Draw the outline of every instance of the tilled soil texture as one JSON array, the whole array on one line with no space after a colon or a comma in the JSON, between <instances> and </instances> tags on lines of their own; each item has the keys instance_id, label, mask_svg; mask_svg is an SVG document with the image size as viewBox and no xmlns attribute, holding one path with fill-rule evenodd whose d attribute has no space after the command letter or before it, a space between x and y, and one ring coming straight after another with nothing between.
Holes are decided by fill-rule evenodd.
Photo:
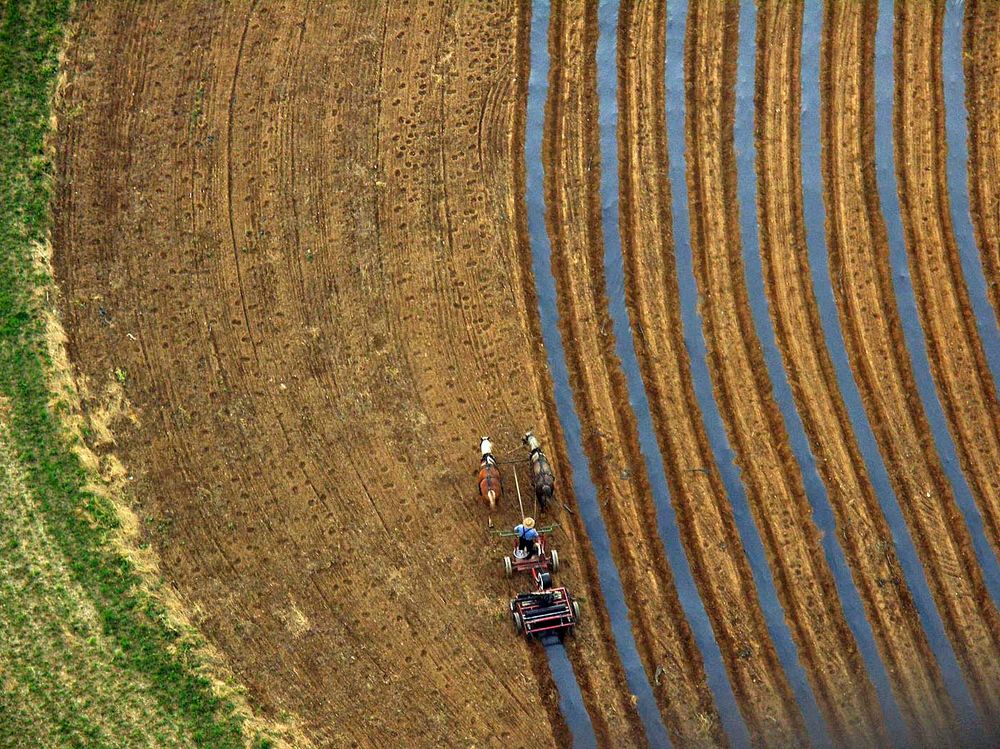
<instances>
[{"instance_id":1,"label":"tilled soil texture","mask_svg":"<svg viewBox=\"0 0 1000 749\"><path fill-rule=\"evenodd\" d=\"M881 214L875 174L874 127L874 69L875 15L854 4L829 2L825 11L822 77L823 105L824 179L830 271L848 353L869 418L946 629L978 705L987 716L996 715L998 665L997 612L990 599L964 522L940 463L925 414L920 405L894 295L885 226Z\"/></svg>"},{"instance_id":2,"label":"tilled soil texture","mask_svg":"<svg viewBox=\"0 0 1000 749\"><path fill-rule=\"evenodd\" d=\"M794 397L837 519L837 529L897 698L914 734L932 746L942 746L955 732L954 716L937 666L894 551L892 537L858 448L828 352L812 286L804 221L800 132L802 3L762 4L758 20L757 115L756 127L761 256L777 341L780 346Z\"/></svg>"},{"instance_id":3,"label":"tilled soil texture","mask_svg":"<svg viewBox=\"0 0 1000 749\"><path fill-rule=\"evenodd\" d=\"M664 56L665 12L664 2L623 1L619 41L622 249L626 272L626 300L634 328L637 353L683 541L736 694L755 743L764 746L788 746L807 742L801 717L764 622L747 559L702 421L692 384L687 352L684 344L671 227L664 98Z\"/></svg>"},{"instance_id":4,"label":"tilled soil texture","mask_svg":"<svg viewBox=\"0 0 1000 749\"><path fill-rule=\"evenodd\" d=\"M596 3L557 2L552 9L550 84L544 150L549 229L552 240L552 266L558 289L560 323L570 380L582 427L582 438L626 595L638 649L668 730L679 745L715 745L723 740L715 707L707 685L700 657L678 599L661 540L656 533L656 515L632 410L624 407L629 397L615 346L606 298L599 185L600 163L595 57L597 40Z\"/></svg>"},{"instance_id":5,"label":"tilled soil texture","mask_svg":"<svg viewBox=\"0 0 1000 749\"><path fill-rule=\"evenodd\" d=\"M1000 169L1000 4L989 0L970 0L966 10L965 25L964 58L969 135L969 183L970 205L978 248L981 254L988 291L995 314L1000 322L1000 185L997 180Z\"/></svg>"},{"instance_id":6,"label":"tilled soil texture","mask_svg":"<svg viewBox=\"0 0 1000 749\"><path fill-rule=\"evenodd\" d=\"M716 396L747 487L750 504L775 576L775 583L804 667L834 738L845 745L867 745L884 740L884 730L874 691L842 611L832 575L824 557L818 529L811 522L811 510L778 408L774 402L763 356L751 316L742 262L738 211L754 209L738 203L733 142L735 65L738 42L738 5L707 0L692 4L686 49L688 173L694 263Z\"/></svg>"},{"instance_id":7,"label":"tilled soil texture","mask_svg":"<svg viewBox=\"0 0 1000 749\"><path fill-rule=\"evenodd\" d=\"M563 450L547 416L550 384L539 366L537 309L525 269L524 219L520 207L526 6L380 4L363 13L326 4L280 5L260 0L249 4L95 3L79 7L80 43L68 53L66 102L59 134L54 239L71 355L96 399L110 377L122 382L139 424L114 424L146 536L160 552L165 574L266 713L298 713L315 743L325 746L564 745L568 740L541 651L522 645L510 628L499 558L508 548L486 534L487 513L474 492L478 436L491 430L498 447L514 447L521 431L534 426L560 472L561 500L573 506ZM605 745L633 746L638 729L598 593L590 588L594 564L571 516L554 540L564 555L562 579L585 599L584 621L570 652ZM508 497L493 521L507 526L517 519L508 469Z\"/></svg>"},{"instance_id":8,"label":"tilled soil texture","mask_svg":"<svg viewBox=\"0 0 1000 749\"><path fill-rule=\"evenodd\" d=\"M944 5L940 3L900 4L896 11L896 92L894 125L901 210L914 289L926 337L931 367L962 464L995 551L1000 551L1000 408L968 296L952 227L947 180L944 94L941 73L941 46Z\"/></svg>"}]
</instances>

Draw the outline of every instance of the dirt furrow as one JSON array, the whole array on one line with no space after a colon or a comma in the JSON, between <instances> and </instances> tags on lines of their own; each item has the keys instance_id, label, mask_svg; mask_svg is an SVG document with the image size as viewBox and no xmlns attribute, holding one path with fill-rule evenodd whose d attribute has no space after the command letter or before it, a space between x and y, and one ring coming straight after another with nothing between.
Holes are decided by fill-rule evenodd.
<instances>
[{"instance_id":1,"label":"dirt furrow","mask_svg":"<svg viewBox=\"0 0 1000 749\"><path fill-rule=\"evenodd\" d=\"M877 194L874 152L874 66L875 16L856 5L830 2L826 7L822 65L824 178L830 270L849 357L870 420L902 510L910 528L932 592L974 696L986 715L996 715L998 615L986 590L966 526L939 461L926 417L920 405L894 297L887 240Z\"/></svg>"},{"instance_id":2,"label":"dirt furrow","mask_svg":"<svg viewBox=\"0 0 1000 749\"><path fill-rule=\"evenodd\" d=\"M801 103L800 80L802 24L802 3L762 4L758 24L757 111L756 132L761 254L771 313L794 397L837 519L837 530L900 705L916 736L923 737L929 745L940 746L954 730L954 717L937 667L897 559L890 532L857 445L828 352L811 281L803 213L800 120Z\"/></svg>"},{"instance_id":3,"label":"dirt furrow","mask_svg":"<svg viewBox=\"0 0 1000 749\"><path fill-rule=\"evenodd\" d=\"M639 651L650 682L659 682L654 691L667 728L677 743L715 745L724 741L698 653L677 596L661 542L656 532L656 517L625 383L617 356L605 292L600 216L599 165L595 56L597 38L596 3L559 3L553 6L550 89L544 145L553 271L557 282L560 322L571 385L582 425L582 439L608 528L614 555L629 607Z\"/></svg>"},{"instance_id":4,"label":"dirt furrow","mask_svg":"<svg viewBox=\"0 0 1000 749\"><path fill-rule=\"evenodd\" d=\"M751 316L742 264L733 133L735 68L738 33L738 6L719 2L696 2L690 13L686 54L688 93L688 175L695 272L702 296L702 311L716 396L747 485L750 503L776 578L776 586L817 700L835 738L846 745L873 744L884 739L883 727L873 689L840 606L834 580L825 560L800 473L791 453L781 415L773 398L764 360Z\"/></svg>"},{"instance_id":5,"label":"dirt furrow","mask_svg":"<svg viewBox=\"0 0 1000 749\"><path fill-rule=\"evenodd\" d=\"M1000 170L1000 5L990 0L970 0L966 10L964 48L964 62L969 134L969 182L970 204L977 245L981 253L988 293L996 316L1000 322L1000 183L996 180Z\"/></svg>"},{"instance_id":6,"label":"dirt furrow","mask_svg":"<svg viewBox=\"0 0 1000 749\"><path fill-rule=\"evenodd\" d=\"M896 90L894 126L901 211L915 294L925 333L931 367L963 467L995 551L1000 551L1000 405L978 333L952 229L947 180L944 95L941 73L942 3L900 4L896 14Z\"/></svg>"},{"instance_id":7,"label":"dirt furrow","mask_svg":"<svg viewBox=\"0 0 1000 749\"><path fill-rule=\"evenodd\" d=\"M806 741L802 719L768 633L752 581L752 576L724 486L718 472L693 389L683 335L671 235L663 77L665 18L663 1L626 0L621 6L620 44L621 211L622 249L626 272L626 300L636 334L637 354L684 544L738 698L755 743L765 746L802 744Z\"/></svg>"},{"instance_id":8,"label":"dirt furrow","mask_svg":"<svg viewBox=\"0 0 1000 749\"><path fill-rule=\"evenodd\" d=\"M522 76L524 14L479 3L414 10L387 3L371 13L321 4L290 9L265 1L255 4L84 5L80 10L83 42L69 81L59 147L54 257L72 358L90 388L89 408L96 414L109 381L123 387L138 421L113 420L118 451L128 467L146 538L160 551L164 572L265 714L298 713L317 746L452 745L501 746L529 734L542 745L559 746L569 740L543 656L517 640L505 616L508 586L497 562L506 549L485 533L486 515L473 494L477 436L491 429L498 444L512 446L527 427L554 441L531 306L524 305L523 231L515 215L523 147L515 74ZM599 596L590 592L594 563L583 538L560 538L568 582L587 602L579 644L570 648L601 737L609 747L636 744L636 723ZM495 522L515 522L508 504Z\"/></svg>"}]
</instances>

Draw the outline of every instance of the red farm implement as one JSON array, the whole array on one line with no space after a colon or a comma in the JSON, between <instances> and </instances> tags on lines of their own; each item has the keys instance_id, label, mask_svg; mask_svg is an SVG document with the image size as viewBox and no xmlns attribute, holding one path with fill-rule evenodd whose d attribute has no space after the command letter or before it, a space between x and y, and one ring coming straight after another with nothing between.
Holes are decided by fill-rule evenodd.
<instances>
[{"instance_id":1,"label":"red farm implement","mask_svg":"<svg viewBox=\"0 0 1000 749\"><path fill-rule=\"evenodd\" d=\"M517 632L529 638L537 638L547 636L554 636L560 638L573 631L580 617L579 606L564 586L552 589L520 594L510 602L510 610L514 626Z\"/></svg>"}]
</instances>

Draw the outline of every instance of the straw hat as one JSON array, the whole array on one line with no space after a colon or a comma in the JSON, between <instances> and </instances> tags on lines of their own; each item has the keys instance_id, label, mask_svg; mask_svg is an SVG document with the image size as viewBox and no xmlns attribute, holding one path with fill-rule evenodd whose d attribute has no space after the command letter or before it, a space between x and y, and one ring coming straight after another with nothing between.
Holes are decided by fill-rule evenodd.
<instances>
[{"instance_id":1,"label":"straw hat","mask_svg":"<svg viewBox=\"0 0 1000 749\"><path fill-rule=\"evenodd\" d=\"M535 522L532 517L527 517L523 519L523 524L525 528L530 529L534 528Z\"/></svg>"}]
</instances>

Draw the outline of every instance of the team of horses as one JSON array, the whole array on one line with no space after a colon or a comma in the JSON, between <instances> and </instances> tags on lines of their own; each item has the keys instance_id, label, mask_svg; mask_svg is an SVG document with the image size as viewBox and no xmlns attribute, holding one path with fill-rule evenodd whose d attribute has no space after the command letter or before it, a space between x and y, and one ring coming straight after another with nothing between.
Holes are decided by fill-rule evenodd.
<instances>
[{"instance_id":1,"label":"team of horses","mask_svg":"<svg viewBox=\"0 0 1000 749\"><path fill-rule=\"evenodd\" d=\"M529 430L522 438L522 442L529 452L532 482L536 499L542 510L546 509L554 494L555 477L550 463L542 450L539 441ZM492 442L488 436L483 436L480 443L481 459L478 477L480 497L488 503L491 510L495 509L502 495L502 488L499 465L494 455Z\"/></svg>"}]
</instances>

